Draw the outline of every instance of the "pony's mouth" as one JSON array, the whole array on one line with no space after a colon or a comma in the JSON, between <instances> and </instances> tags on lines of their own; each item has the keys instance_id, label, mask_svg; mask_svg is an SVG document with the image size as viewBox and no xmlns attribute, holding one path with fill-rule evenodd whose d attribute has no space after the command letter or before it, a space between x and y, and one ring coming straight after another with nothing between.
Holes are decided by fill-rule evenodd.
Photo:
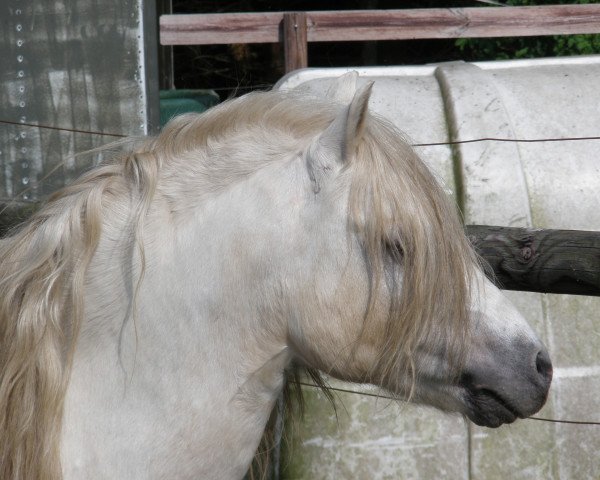
<instances>
[{"instance_id":1,"label":"pony's mouth","mask_svg":"<svg viewBox=\"0 0 600 480\"><path fill-rule=\"evenodd\" d=\"M498 392L489 388L483 386L475 385L467 379L463 379L460 383L464 391L464 401L466 408L466 414L471 421L477 425L493 428L496 428L504 424L512 423L519 418L524 418L517 408Z\"/></svg>"}]
</instances>

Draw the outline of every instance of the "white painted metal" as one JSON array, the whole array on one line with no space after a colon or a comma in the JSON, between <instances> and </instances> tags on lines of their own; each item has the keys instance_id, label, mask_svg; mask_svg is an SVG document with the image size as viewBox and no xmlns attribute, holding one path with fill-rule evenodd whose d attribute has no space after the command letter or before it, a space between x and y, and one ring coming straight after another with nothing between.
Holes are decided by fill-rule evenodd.
<instances>
[{"instance_id":1,"label":"white painted metal","mask_svg":"<svg viewBox=\"0 0 600 480\"><path fill-rule=\"evenodd\" d=\"M3 0L0 18L0 56L2 63L0 74L0 120L17 124L0 123L0 203L11 200L26 201L40 199L77 176L90 166L90 158L75 163L73 155L99 146L117 138L108 134L139 136L155 132L159 122L158 80L155 2L144 0L97 0L41 2L32 0ZM24 124L42 125L66 130L37 129ZM51 171L64 162L65 168L48 177ZM96 133L74 133L70 129Z\"/></svg>"}]
</instances>

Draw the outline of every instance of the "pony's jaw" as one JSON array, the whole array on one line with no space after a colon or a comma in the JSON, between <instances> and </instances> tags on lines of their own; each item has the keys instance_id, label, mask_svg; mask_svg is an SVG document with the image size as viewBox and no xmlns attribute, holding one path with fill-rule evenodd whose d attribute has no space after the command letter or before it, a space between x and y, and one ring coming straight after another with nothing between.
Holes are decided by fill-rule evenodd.
<instances>
[{"instance_id":1,"label":"pony's jaw","mask_svg":"<svg viewBox=\"0 0 600 480\"><path fill-rule=\"evenodd\" d=\"M460 411L477 425L495 428L514 421L519 418L526 418L538 412L546 402L552 378L552 364L547 349L514 307L496 287L486 280L483 287L486 302L480 312L474 312L473 339L464 368L459 379L457 389L461 406Z\"/></svg>"},{"instance_id":2,"label":"pony's jaw","mask_svg":"<svg viewBox=\"0 0 600 480\"><path fill-rule=\"evenodd\" d=\"M415 355L416 382L412 383L410 378L399 378L383 386L402 397L408 397L410 401L433 406L445 411L463 414L477 425L495 428L532 415L541 409L547 398L552 377L552 366L549 355L545 347L518 312L496 287L485 281L480 291L480 300L472 310L471 340L464 362L458 370L452 366L442 348L436 352L423 345Z\"/></svg>"}]
</instances>

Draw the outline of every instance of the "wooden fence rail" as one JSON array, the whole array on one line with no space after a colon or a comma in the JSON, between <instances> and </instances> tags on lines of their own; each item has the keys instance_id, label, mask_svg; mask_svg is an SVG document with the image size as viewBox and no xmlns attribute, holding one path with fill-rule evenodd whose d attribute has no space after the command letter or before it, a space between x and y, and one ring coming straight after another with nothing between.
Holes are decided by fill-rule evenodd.
<instances>
[{"instance_id":1,"label":"wooden fence rail","mask_svg":"<svg viewBox=\"0 0 600 480\"><path fill-rule=\"evenodd\" d=\"M286 46L286 60L292 56L296 59L285 62L289 69L307 67L306 42L393 40L528 36L595 33L600 33L600 4L581 5L561 5L518 7L488 7L432 9L335 11L318 11L298 13L275 12L265 13L187 14L164 15L160 17L160 40L162 45L198 45L244 43L272 43L283 42Z\"/></svg>"},{"instance_id":2,"label":"wooden fence rail","mask_svg":"<svg viewBox=\"0 0 600 480\"><path fill-rule=\"evenodd\" d=\"M478 253L490 266L493 271L492 279L503 289L549 293L600 296L600 232L565 230L545 230L484 226L466 226L466 233Z\"/></svg>"}]
</instances>

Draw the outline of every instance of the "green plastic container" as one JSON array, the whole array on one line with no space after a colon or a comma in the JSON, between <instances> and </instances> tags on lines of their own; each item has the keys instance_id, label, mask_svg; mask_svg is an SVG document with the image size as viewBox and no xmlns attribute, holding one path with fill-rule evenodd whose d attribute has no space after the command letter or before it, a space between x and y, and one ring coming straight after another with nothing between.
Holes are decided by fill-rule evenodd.
<instances>
[{"instance_id":1,"label":"green plastic container","mask_svg":"<svg viewBox=\"0 0 600 480\"><path fill-rule=\"evenodd\" d=\"M213 106L219 103L220 99L217 93L212 90L191 90L184 89L180 90L160 90L160 124L162 128L171 118L184 113L194 112L201 113Z\"/></svg>"}]
</instances>

